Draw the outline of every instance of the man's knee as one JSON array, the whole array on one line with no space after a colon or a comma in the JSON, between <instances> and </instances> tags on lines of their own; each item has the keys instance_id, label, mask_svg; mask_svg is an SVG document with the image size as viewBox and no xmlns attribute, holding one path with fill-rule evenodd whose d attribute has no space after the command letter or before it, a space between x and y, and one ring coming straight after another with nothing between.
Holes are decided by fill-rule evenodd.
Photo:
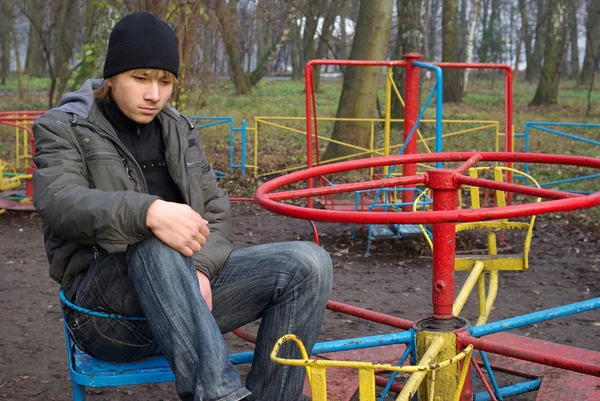
<instances>
[{"instance_id":1,"label":"man's knee","mask_svg":"<svg viewBox=\"0 0 600 401\"><path fill-rule=\"evenodd\" d=\"M146 269L159 268L164 271L172 270L176 272L182 270L182 266L191 264L191 259L184 256L154 236L151 237L129 247L127 251L127 261L130 268L132 263L145 267Z\"/></svg>"},{"instance_id":2,"label":"man's knee","mask_svg":"<svg viewBox=\"0 0 600 401\"><path fill-rule=\"evenodd\" d=\"M294 267L304 274L306 278L312 281L315 285L319 285L324 290L330 290L332 279L332 262L328 253L321 247L311 242L290 242L288 248L294 261L293 263Z\"/></svg>"}]
</instances>

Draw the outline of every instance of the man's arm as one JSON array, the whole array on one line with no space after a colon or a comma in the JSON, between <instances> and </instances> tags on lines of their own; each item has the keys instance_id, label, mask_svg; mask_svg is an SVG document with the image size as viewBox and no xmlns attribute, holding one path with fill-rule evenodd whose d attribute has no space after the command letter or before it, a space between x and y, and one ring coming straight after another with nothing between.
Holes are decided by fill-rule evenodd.
<instances>
[{"instance_id":1,"label":"man's arm","mask_svg":"<svg viewBox=\"0 0 600 401\"><path fill-rule=\"evenodd\" d=\"M149 207L159 197L128 191L119 191L109 192L91 188L80 150L70 127L65 124L57 124L51 116L46 115L39 118L34 125L36 153L34 158L37 168L33 176L35 207L52 231L66 240L84 244L97 244L110 252L124 252L129 244L136 243L151 236L151 231L147 226L146 217Z\"/></svg>"},{"instance_id":2,"label":"man's arm","mask_svg":"<svg viewBox=\"0 0 600 401\"><path fill-rule=\"evenodd\" d=\"M196 267L210 279L220 270L233 249L233 232L231 218L229 198L225 191L218 187L215 173L209 164L199 138L198 132L196 130L196 136L202 167L203 175L202 179L203 185L204 213L202 217L209 222L208 226L210 234L200 252L196 252L193 257Z\"/></svg>"}]
</instances>

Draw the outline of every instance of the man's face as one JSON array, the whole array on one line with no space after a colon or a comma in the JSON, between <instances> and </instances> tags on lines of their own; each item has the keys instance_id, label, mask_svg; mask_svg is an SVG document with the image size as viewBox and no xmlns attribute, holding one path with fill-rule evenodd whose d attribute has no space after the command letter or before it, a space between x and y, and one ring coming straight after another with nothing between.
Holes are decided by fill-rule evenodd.
<instances>
[{"instance_id":1,"label":"man's face","mask_svg":"<svg viewBox=\"0 0 600 401\"><path fill-rule=\"evenodd\" d=\"M111 83L111 93L113 98L122 112L130 119L140 124L146 124L152 121L157 114L161 111L172 94L174 84L165 73L156 74L151 70L135 70L119 74Z\"/></svg>"}]
</instances>

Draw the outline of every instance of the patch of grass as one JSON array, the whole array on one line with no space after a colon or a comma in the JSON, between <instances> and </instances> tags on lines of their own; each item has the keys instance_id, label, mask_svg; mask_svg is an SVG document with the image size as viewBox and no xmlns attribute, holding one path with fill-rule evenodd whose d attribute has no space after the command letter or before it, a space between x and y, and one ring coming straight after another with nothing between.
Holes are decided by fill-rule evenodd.
<instances>
[{"instance_id":1,"label":"patch of grass","mask_svg":"<svg viewBox=\"0 0 600 401\"><path fill-rule=\"evenodd\" d=\"M23 75L22 80L23 88L26 90L47 90L50 86L51 80L47 77L34 77L27 75ZM6 81L6 85L1 85L0 90L18 91L18 80L16 74L13 73L8 76Z\"/></svg>"}]
</instances>

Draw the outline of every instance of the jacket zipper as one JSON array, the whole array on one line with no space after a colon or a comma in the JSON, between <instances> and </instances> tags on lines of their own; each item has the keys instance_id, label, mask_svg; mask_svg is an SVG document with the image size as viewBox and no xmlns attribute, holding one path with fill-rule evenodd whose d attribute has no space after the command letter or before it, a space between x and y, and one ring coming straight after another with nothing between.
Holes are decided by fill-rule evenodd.
<instances>
[{"instance_id":1,"label":"jacket zipper","mask_svg":"<svg viewBox=\"0 0 600 401\"><path fill-rule=\"evenodd\" d=\"M186 166L189 168L194 166L197 165L201 164L201 161L199 160L191 162L186 162Z\"/></svg>"},{"instance_id":2,"label":"jacket zipper","mask_svg":"<svg viewBox=\"0 0 600 401\"><path fill-rule=\"evenodd\" d=\"M85 127L95 132L102 137L107 139L114 143L118 147L133 161L133 165L139 176L142 187L143 193L148 193L147 183L146 182L142 171L138 164L133 157L127 148L111 135L105 133L90 125L78 123L78 125ZM127 174L130 179L133 180L129 166L129 161L124 158L122 158L123 163ZM103 152L101 151L94 151L89 153L98 152ZM119 157L121 156L117 154Z\"/></svg>"},{"instance_id":3,"label":"jacket zipper","mask_svg":"<svg viewBox=\"0 0 600 401\"><path fill-rule=\"evenodd\" d=\"M86 154L86 157L103 156L115 156L121 158L121 157L118 153L106 150L100 150L96 151L92 151Z\"/></svg>"}]
</instances>

